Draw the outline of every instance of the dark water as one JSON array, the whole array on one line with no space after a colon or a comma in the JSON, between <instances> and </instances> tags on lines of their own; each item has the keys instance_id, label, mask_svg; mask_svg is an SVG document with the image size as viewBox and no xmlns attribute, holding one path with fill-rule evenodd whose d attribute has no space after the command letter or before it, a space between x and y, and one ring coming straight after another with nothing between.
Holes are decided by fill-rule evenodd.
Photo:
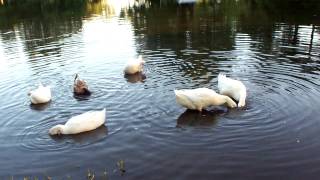
<instances>
[{"instance_id":1,"label":"dark water","mask_svg":"<svg viewBox=\"0 0 320 180\"><path fill-rule=\"evenodd\" d=\"M199 2L195 4L179 4L169 1L148 1L141 3L130 1L65 1L9 0L0 2L0 117L0 179L7 179L11 176L21 178L26 176L86 179L88 169L94 172L96 178L101 179L105 171L110 179L296 179L318 179L320 172L320 98L320 26L319 16L320 4L316 1L280 1L228 0ZM221 72L237 79L241 79L248 89L247 106L243 109L228 109L224 107L211 107L201 114L183 108L176 104L173 89L205 87L217 89L217 75ZM72 116L90 110L97 110L107 107L107 120L104 126L94 131L74 136L52 137L48 136L48 129L57 123L63 123ZM52 86L53 101L45 106L31 106L27 94L39 81ZM122 71L127 60L140 54L144 56L146 63L144 76L124 77ZM89 98L81 99L73 97L72 88L74 73L86 80L93 93ZM116 164L120 160L124 160L126 172L122 176Z\"/></svg>"}]
</instances>

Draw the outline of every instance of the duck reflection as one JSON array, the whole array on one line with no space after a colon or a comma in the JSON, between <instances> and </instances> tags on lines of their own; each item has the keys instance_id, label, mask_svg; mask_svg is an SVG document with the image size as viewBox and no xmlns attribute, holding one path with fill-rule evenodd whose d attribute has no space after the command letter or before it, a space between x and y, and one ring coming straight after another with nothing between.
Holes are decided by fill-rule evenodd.
<instances>
[{"instance_id":1,"label":"duck reflection","mask_svg":"<svg viewBox=\"0 0 320 180\"><path fill-rule=\"evenodd\" d=\"M92 96L92 91L90 95L79 95L73 94L73 97L78 101L84 101L89 100L90 96L91 94Z\"/></svg>"},{"instance_id":2,"label":"duck reflection","mask_svg":"<svg viewBox=\"0 0 320 180\"><path fill-rule=\"evenodd\" d=\"M107 136L108 132L108 130L106 126L104 125L94 130L86 132L73 135L54 136L51 136L52 139L58 142L64 141L67 140L71 140L76 143L79 144L83 145L87 145L105 138Z\"/></svg>"},{"instance_id":3,"label":"duck reflection","mask_svg":"<svg viewBox=\"0 0 320 180\"><path fill-rule=\"evenodd\" d=\"M143 84L144 80L145 82L146 76L144 73L140 72L133 74L125 74L124 77L125 77L127 82L133 83L142 82Z\"/></svg>"},{"instance_id":4,"label":"duck reflection","mask_svg":"<svg viewBox=\"0 0 320 180\"><path fill-rule=\"evenodd\" d=\"M225 109L220 109L206 110L202 110L201 114L199 111L191 110L188 109L178 117L176 127L181 128L181 127L190 126L211 126L215 125L219 116L220 115L226 113L227 110Z\"/></svg>"},{"instance_id":5,"label":"duck reflection","mask_svg":"<svg viewBox=\"0 0 320 180\"><path fill-rule=\"evenodd\" d=\"M32 110L41 111L42 111L49 107L51 103L51 101L47 102L49 103L34 104L30 103L30 107Z\"/></svg>"}]
</instances>

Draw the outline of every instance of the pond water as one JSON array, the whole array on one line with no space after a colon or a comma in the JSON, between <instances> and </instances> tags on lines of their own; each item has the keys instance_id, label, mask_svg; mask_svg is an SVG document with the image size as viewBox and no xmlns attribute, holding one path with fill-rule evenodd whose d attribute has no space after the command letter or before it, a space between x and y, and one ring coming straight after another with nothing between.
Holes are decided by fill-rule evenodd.
<instances>
[{"instance_id":1,"label":"pond water","mask_svg":"<svg viewBox=\"0 0 320 180\"><path fill-rule=\"evenodd\" d=\"M318 179L320 172L320 140L318 136L320 129L320 19L319 14L320 6L318 2L233 0L201 1L194 4L179 4L174 1L119 1L111 0L79 1L73 0L27 1L1 0L0 6L0 179L12 177L57 177L61 179L86 179L88 169L94 173L96 178L101 179L106 175L111 179L298 179ZM217 90L217 76L220 72L243 81L248 90L247 106L242 109L229 109L225 107L210 107L202 113L187 110L176 103L173 89L205 87ZM94 131L72 136L50 137L47 130L54 125L66 122L70 117L89 110L97 110L107 108L105 125ZM40 106L32 106L26 94L40 82L52 86L53 99L50 103ZM122 72L126 61L142 54L146 62L143 76L125 77ZM74 97L72 91L73 79L76 72L86 80L93 94L86 98ZM121 173L116 165L122 159L124 163L126 172Z\"/></svg>"}]
</instances>

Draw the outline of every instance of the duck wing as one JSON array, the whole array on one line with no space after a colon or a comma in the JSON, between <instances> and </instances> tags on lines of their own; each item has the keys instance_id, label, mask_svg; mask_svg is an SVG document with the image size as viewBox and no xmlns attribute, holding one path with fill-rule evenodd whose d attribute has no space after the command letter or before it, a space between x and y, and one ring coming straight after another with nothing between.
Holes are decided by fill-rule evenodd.
<instances>
[{"instance_id":1,"label":"duck wing","mask_svg":"<svg viewBox=\"0 0 320 180\"><path fill-rule=\"evenodd\" d=\"M194 98L192 98L188 92L188 90L174 90L176 97L177 102L181 105L190 109L196 109L196 107L195 103Z\"/></svg>"},{"instance_id":2,"label":"duck wing","mask_svg":"<svg viewBox=\"0 0 320 180\"><path fill-rule=\"evenodd\" d=\"M178 97L177 99L180 104L190 109L201 109L201 108L206 106L207 103L206 102L207 98L211 95L213 91L209 89L205 88L197 88L199 89L185 90L175 90L176 96Z\"/></svg>"}]
</instances>

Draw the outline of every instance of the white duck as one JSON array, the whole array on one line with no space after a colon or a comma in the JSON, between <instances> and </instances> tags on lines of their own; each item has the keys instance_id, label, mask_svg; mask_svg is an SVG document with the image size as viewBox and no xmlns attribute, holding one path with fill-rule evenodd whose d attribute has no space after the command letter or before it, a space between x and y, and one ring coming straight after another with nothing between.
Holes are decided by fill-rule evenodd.
<instances>
[{"instance_id":1,"label":"white duck","mask_svg":"<svg viewBox=\"0 0 320 180\"><path fill-rule=\"evenodd\" d=\"M77 134L79 133L93 130L99 127L105 123L105 117L106 109L104 108L103 110L99 111L89 111L71 118L63 125L60 124L53 127L49 130L49 134L51 135L70 134Z\"/></svg>"},{"instance_id":2,"label":"white duck","mask_svg":"<svg viewBox=\"0 0 320 180\"><path fill-rule=\"evenodd\" d=\"M226 75L220 73L218 76L218 85L219 93L234 98L237 102L238 100L238 107L242 107L245 106L246 94L246 88L244 84L241 81L232 79L227 77L226 76Z\"/></svg>"},{"instance_id":3,"label":"white duck","mask_svg":"<svg viewBox=\"0 0 320 180\"><path fill-rule=\"evenodd\" d=\"M50 101L51 99L51 90L50 86L46 86L46 87L44 86L40 83L37 89L33 90L28 93L29 96L32 104L37 104L46 103Z\"/></svg>"},{"instance_id":4,"label":"white duck","mask_svg":"<svg viewBox=\"0 0 320 180\"><path fill-rule=\"evenodd\" d=\"M129 60L126 65L124 70L125 74L136 74L134 73L142 72L143 70L143 66L145 62L142 57L143 56L139 55L138 59Z\"/></svg>"},{"instance_id":5,"label":"white duck","mask_svg":"<svg viewBox=\"0 0 320 180\"><path fill-rule=\"evenodd\" d=\"M218 94L213 90L206 88L198 88L196 89L192 89L174 90L176 97L176 101L181 105L189 109L202 111L202 109L212 105L216 106L225 104L229 107L233 108L237 106L235 102L230 98L227 96Z\"/></svg>"}]
</instances>

